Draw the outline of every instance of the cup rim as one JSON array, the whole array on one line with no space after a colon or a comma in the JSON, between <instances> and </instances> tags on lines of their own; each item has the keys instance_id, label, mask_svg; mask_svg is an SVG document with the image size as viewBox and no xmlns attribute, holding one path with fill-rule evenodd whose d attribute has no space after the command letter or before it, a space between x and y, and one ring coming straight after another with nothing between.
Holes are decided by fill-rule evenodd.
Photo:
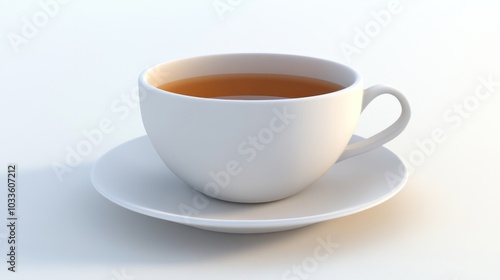
<instances>
[{"instance_id":1,"label":"cup rim","mask_svg":"<svg viewBox=\"0 0 500 280\"><path fill-rule=\"evenodd\" d=\"M225 53L205 55L185 57L161 62L147 68L140 73L139 78L139 86L148 90L152 90L162 95L173 96L190 99L199 100L210 102L250 103L255 103L264 102L268 103L273 102L290 102L300 100L306 100L319 98L323 98L334 95L344 94L354 88L360 87L362 86L363 78L359 72L353 68L344 64L334 61L326 59L309 56L291 54L275 53L257 53ZM314 60L320 62L333 64L345 71L350 72L354 77L354 82L347 86L339 90L331 92L303 97L288 98L270 99L235 99L213 98L192 96L184 94L171 92L160 89L150 84L146 79L148 72L157 67L161 67L163 65L192 59L196 59L212 57L228 57L230 56L236 57L241 56L277 56L301 59Z\"/></svg>"}]
</instances>

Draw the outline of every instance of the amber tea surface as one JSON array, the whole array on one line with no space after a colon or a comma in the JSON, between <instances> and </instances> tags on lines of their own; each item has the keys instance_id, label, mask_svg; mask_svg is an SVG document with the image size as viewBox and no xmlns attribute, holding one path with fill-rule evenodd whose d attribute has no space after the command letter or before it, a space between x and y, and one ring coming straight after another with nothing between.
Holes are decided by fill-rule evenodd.
<instances>
[{"instance_id":1,"label":"amber tea surface","mask_svg":"<svg viewBox=\"0 0 500 280\"><path fill-rule=\"evenodd\" d=\"M285 98L298 98L324 94L340 90L344 88L338 84L318 79L306 77L278 74L229 74L202 76L190 78L169 82L158 86L158 88L171 92L190 96L208 98L239 99L262 99Z\"/></svg>"}]
</instances>

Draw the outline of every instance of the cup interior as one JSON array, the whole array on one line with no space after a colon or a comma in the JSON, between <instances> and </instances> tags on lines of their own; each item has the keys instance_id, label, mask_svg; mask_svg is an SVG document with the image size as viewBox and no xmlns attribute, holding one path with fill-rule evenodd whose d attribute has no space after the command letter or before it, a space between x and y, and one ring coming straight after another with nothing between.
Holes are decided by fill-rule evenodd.
<instances>
[{"instance_id":1,"label":"cup interior","mask_svg":"<svg viewBox=\"0 0 500 280\"><path fill-rule=\"evenodd\" d=\"M361 82L361 77L356 71L349 67L342 64L326 60L304 56L277 54L263 54L230 54L214 55L190 58L167 62L156 65L150 68L141 74L140 80L142 80L144 86L150 86L155 88L166 83L183 79L210 75L258 73L290 75L314 78L335 83L341 86L345 89Z\"/></svg>"}]
</instances>

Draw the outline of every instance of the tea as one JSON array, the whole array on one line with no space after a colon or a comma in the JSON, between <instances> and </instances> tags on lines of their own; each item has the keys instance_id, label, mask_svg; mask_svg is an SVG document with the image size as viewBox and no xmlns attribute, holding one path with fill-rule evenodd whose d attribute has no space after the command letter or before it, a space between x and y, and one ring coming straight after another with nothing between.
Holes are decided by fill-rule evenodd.
<instances>
[{"instance_id":1,"label":"tea","mask_svg":"<svg viewBox=\"0 0 500 280\"><path fill-rule=\"evenodd\" d=\"M323 80L308 77L278 74L245 73L239 74L228 74L201 76L169 82L158 86L158 88L171 92L190 96L208 98L237 99L264 99L287 98L298 98L324 94L337 91L344 88L338 84Z\"/></svg>"}]
</instances>

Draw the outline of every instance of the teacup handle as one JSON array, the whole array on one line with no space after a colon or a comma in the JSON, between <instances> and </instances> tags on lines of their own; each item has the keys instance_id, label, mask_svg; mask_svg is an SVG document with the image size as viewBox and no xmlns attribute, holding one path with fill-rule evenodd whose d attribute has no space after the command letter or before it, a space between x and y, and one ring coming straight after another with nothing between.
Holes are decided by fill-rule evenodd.
<instances>
[{"instance_id":1,"label":"teacup handle","mask_svg":"<svg viewBox=\"0 0 500 280\"><path fill-rule=\"evenodd\" d=\"M362 154L378 147L393 139L401 133L407 125L410 119L411 111L408 101L401 92L391 87L383 85L375 85L366 89L363 96L362 111L366 108L369 103L377 97L383 94L389 94L397 98L401 106L401 113L398 119L391 125L385 129L371 137L348 145L343 153L337 162Z\"/></svg>"}]
</instances>

